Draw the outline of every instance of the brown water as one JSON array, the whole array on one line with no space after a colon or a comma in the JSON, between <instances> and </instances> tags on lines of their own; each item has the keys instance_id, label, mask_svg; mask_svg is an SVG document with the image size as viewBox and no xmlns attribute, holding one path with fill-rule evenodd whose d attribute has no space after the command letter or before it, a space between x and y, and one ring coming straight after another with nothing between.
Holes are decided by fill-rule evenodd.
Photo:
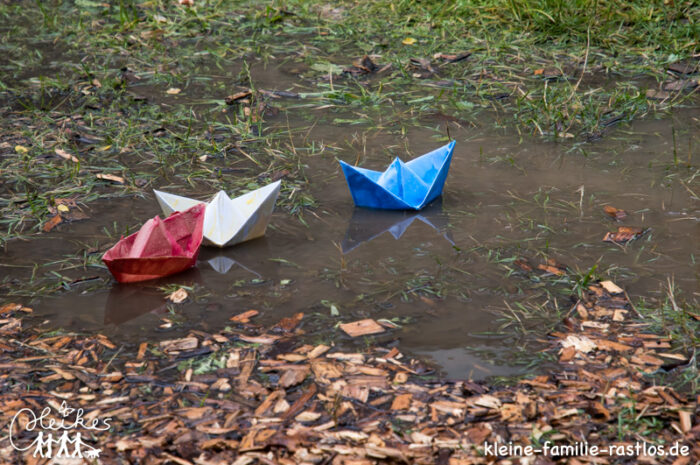
<instances>
[{"instance_id":1,"label":"brown water","mask_svg":"<svg viewBox=\"0 0 700 465\"><path fill-rule=\"evenodd\" d=\"M192 329L216 332L227 325L231 316L252 308L262 311L256 322L266 324L300 311L308 315L303 327L310 337L360 349L364 342L346 337L333 325L366 317L393 320L399 327L378 338L397 343L400 349L432 360L449 377L522 374L530 341L503 325L508 304L544 305L548 300L540 285L518 276L508 276L502 262L523 256L538 264L547 256L584 273L596 264L633 296L659 297L669 276L691 301L700 297L700 273L697 265L700 230L699 183L688 182L687 154L697 163L700 110L681 110L668 119L640 121L602 140L584 145L586 156L566 144L519 138L493 129L449 127L457 143L443 198L421 213L380 212L355 209L335 158L353 162L359 157L362 166L381 170L396 154L407 160L447 142L438 130L445 122L425 118L426 129L412 129L404 136L356 126L350 127L320 122L306 135L305 144L325 144L326 150L304 160L310 191L319 205L303 214L308 227L279 208L273 215L266 237L223 250L203 248L196 269L160 282L126 286L116 284L102 266L66 268L65 262L50 266L46 263L71 258L72 264L92 248L106 249L120 233L161 212L150 190L140 197L94 202L84 209L91 219L65 225L29 241L11 241L0 255L0 294L13 294L29 282L35 264L46 265L37 269L32 286L56 282L56 270L69 284L45 297L8 296L33 306L39 325L105 333L121 345L177 337ZM603 205L612 205L629 213L622 224L652 228L646 236L624 247L602 242L603 235L618 225L603 213ZM165 303L164 285L192 285L191 300L179 305ZM674 166L672 131L676 132L676 152L681 164ZM205 196L214 192L182 191L182 195ZM339 310L340 318L330 317L331 303ZM286 117L280 116L272 124L287 125ZM565 296L554 305L570 305Z\"/></svg>"}]
</instances>

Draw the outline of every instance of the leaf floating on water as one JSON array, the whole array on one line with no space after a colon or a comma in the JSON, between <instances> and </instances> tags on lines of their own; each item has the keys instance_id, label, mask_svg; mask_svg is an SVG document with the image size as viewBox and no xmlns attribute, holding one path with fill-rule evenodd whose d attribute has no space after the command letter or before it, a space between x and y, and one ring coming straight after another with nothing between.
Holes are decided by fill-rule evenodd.
<instances>
[{"instance_id":1,"label":"leaf floating on water","mask_svg":"<svg viewBox=\"0 0 700 465\"><path fill-rule=\"evenodd\" d=\"M627 215L627 213L623 210L607 205L605 207L604 205L604 210L607 215L617 220L619 220L624 219Z\"/></svg>"},{"instance_id":2,"label":"leaf floating on water","mask_svg":"<svg viewBox=\"0 0 700 465\"><path fill-rule=\"evenodd\" d=\"M63 221L60 215L57 214L51 218L46 222L42 228L43 232L48 232L50 231L59 224Z\"/></svg>"},{"instance_id":3,"label":"leaf floating on water","mask_svg":"<svg viewBox=\"0 0 700 465\"><path fill-rule=\"evenodd\" d=\"M187 291L183 288L181 288L177 290L168 295L168 299L174 303L180 303L187 299L188 295Z\"/></svg>"},{"instance_id":4,"label":"leaf floating on water","mask_svg":"<svg viewBox=\"0 0 700 465\"><path fill-rule=\"evenodd\" d=\"M611 242L619 244L623 244L637 239L645 234L649 231L649 228L645 229L635 227L619 226L616 232L609 232L604 236L603 241L607 242Z\"/></svg>"},{"instance_id":5,"label":"leaf floating on water","mask_svg":"<svg viewBox=\"0 0 700 465\"><path fill-rule=\"evenodd\" d=\"M280 329L284 332L291 332L295 328L296 328L303 318L305 313L299 312L292 317L282 318L276 326L276 327Z\"/></svg>"},{"instance_id":6,"label":"leaf floating on water","mask_svg":"<svg viewBox=\"0 0 700 465\"><path fill-rule=\"evenodd\" d=\"M600 282L600 285L607 291L611 294L621 294L625 291L611 281L607 280L609 281L604 281Z\"/></svg>"},{"instance_id":7,"label":"leaf floating on water","mask_svg":"<svg viewBox=\"0 0 700 465\"><path fill-rule=\"evenodd\" d=\"M248 90L244 91L238 92L236 93L228 96L224 98L226 105L231 105L237 102L237 101L251 96L252 94L251 90Z\"/></svg>"},{"instance_id":8,"label":"leaf floating on water","mask_svg":"<svg viewBox=\"0 0 700 465\"><path fill-rule=\"evenodd\" d=\"M361 336L381 333L385 331L385 329L375 321L371 319L366 319L339 325L342 330L351 337L357 337Z\"/></svg>"},{"instance_id":9,"label":"leaf floating on water","mask_svg":"<svg viewBox=\"0 0 700 465\"><path fill-rule=\"evenodd\" d=\"M236 315L230 318L230 322L231 321L238 323L247 323L251 320L250 319L258 315L260 313L256 310L252 309L245 312Z\"/></svg>"},{"instance_id":10,"label":"leaf floating on water","mask_svg":"<svg viewBox=\"0 0 700 465\"><path fill-rule=\"evenodd\" d=\"M556 260L552 259L548 259L546 264L538 264L537 269L553 274L561 276L566 274L566 269L565 265L559 264Z\"/></svg>"}]
</instances>

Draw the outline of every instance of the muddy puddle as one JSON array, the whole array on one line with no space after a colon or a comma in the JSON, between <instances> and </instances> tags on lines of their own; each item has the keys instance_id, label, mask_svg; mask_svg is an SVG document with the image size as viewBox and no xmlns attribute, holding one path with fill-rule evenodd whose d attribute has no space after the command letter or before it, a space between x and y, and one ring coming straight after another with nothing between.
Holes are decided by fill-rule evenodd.
<instances>
[{"instance_id":1,"label":"muddy puddle","mask_svg":"<svg viewBox=\"0 0 700 465\"><path fill-rule=\"evenodd\" d=\"M299 160L317 206L304 212L303 222L278 207L265 237L227 249L203 248L195 269L162 281L129 286L117 285L96 258L120 236L161 211L150 190L134 197L97 201L83 207L89 219L59 226L52 232L27 241L11 241L0 254L0 294L33 306L37 325L78 331L99 332L128 347L146 340L172 339L193 330L216 330L229 325L232 316L253 308L262 312L256 321L262 324L302 311L307 317L301 327L313 341L332 342L361 350L365 341L352 340L333 328L339 323L368 318L387 320L397 327L378 337L435 363L446 377L460 378L526 373L537 359L532 340L515 330L508 306L553 306L568 310L572 303L567 295L520 276L512 262L523 257L536 264L551 258L584 275L597 264L597 271L624 285L631 297L661 298L669 276L691 301L698 298L700 275L697 265L700 225L697 183L688 182L687 158L696 164L700 111L685 109L667 119L641 121L578 149L566 144L524 139L483 126L467 128L450 122L450 135L457 143L443 197L419 213L369 211L355 208L336 159L382 170L396 154L407 160L446 143L443 121L425 117L422 126L402 134L360 125L333 124L327 113L281 114L269 122L278 129L309 127L299 145L325 148ZM621 225L651 228L643 237L625 246L602 242L603 235ZM189 289L190 299L178 305L167 302L163 296L182 285ZM627 211L627 218L618 223L603 212L606 204ZM179 193L204 199L215 192L181 188ZM272 77L265 86L279 88Z\"/></svg>"}]
</instances>

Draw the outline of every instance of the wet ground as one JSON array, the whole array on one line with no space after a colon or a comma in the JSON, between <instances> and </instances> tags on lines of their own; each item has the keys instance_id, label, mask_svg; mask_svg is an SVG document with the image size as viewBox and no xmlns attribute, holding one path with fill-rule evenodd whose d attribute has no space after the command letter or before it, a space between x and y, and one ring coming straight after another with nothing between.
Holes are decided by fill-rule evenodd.
<instances>
[{"instance_id":1,"label":"wet ground","mask_svg":"<svg viewBox=\"0 0 700 465\"><path fill-rule=\"evenodd\" d=\"M313 155L300 155L310 192L319 205L304 212L303 221L277 208L266 237L225 249L202 248L196 269L160 282L126 286L116 284L103 266L83 266L80 258L102 253L123 233L161 212L150 190L123 199L99 200L82 207L89 219L64 225L27 241L11 240L0 254L0 293L34 307L37 325L77 331L100 332L127 346L146 340L169 339L195 329L212 330L226 326L232 316L252 308L261 311L260 324L303 311L307 316L303 328L311 339L362 348L363 340L352 340L333 328L336 324L367 317L392 321L397 327L378 338L395 341L402 350L431 360L450 378L521 374L538 361L531 338L516 328L510 309L518 306L551 315L553 309L565 314L571 305L569 285L560 292L520 275L514 261L522 257L539 264L550 258L585 276L591 268L624 286L632 298L661 299L669 277L691 302L700 296L700 273L697 265L700 231L699 183L688 182L688 164L697 163L699 109L677 109L669 119L641 121L615 131L600 141L575 144L540 141L494 129L492 124L472 125L448 122L449 136L458 142L442 198L420 213L377 212L354 208L336 159L382 170L396 154L406 161L447 142L444 118L426 115L409 131L343 123L352 115L297 109L266 117L266 127L305 129L302 138L297 130L292 142L299 151L314 146ZM604 235L619 225L651 228L643 237L625 246L601 241ZM282 80L296 73L273 70L256 82L259 88L290 89ZM181 285L190 288L190 298L183 304L168 303L163 296ZM181 96L164 97L161 104L203 104L193 91ZM215 192L169 186L172 192L204 199ZM629 216L618 223L602 211L607 204L626 211ZM150 93L154 89L134 87L134 93ZM483 114L480 119L492 121L498 116ZM162 180L154 188L170 189Z\"/></svg>"}]
</instances>

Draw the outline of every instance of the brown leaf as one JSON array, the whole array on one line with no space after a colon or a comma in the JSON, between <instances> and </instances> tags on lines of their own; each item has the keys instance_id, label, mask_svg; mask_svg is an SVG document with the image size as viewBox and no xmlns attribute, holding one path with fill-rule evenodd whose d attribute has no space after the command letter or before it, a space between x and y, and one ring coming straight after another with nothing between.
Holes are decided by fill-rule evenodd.
<instances>
[{"instance_id":1,"label":"brown leaf","mask_svg":"<svg viewBox=\"0 0 700 465\"><path fill-rule=\"evenodd\" d=\"M48 232L52 230L52 229L63 221L61 216L57 214L51 218L43 225L42 229L44 232Z\"/></svg>"},{"instance_id":2,"label":"brown leaf","mask_svg":"<svg viewBox=\"0 0 700 465\"><path fill-rule=\"evenodd\" d=\"M635 227L619 226L616 232L609 232L604 236L603 241L607 242L611 242L620 244L624 244L633 240L637 239L645 234L649 230Z\"/></svg>"},{"instance_id":3,"label":"brown leaf","mask_svg":"<svg viewBox=\"0 0 700 465\"><path fill-rule=\"evenodd\" d=\"M611 281L603 281L599 283L608 293L613 294L620 294L624 293L624 290L615 284Z\"/></svg>"},{"instance_id":4,"label":"brown leaf","mask_svg":"<svg viewBox=\"0 0 700 465\"><path fill-rule=\"evenodd\" d=\"M373 320L371 319L367 319L339 325L342 330L351 337L357 337L367 335L376 334L384 332L384 328Z\"/></svg>"},{"instance_id":5,"label":"brown leaf","mask_svg":"<svg viewBox=\"0 0 700 465\"><path fill-rule=\"evenodd\" d=\"M61 149L55 149L55 153L62 158L76 163L80 161L73 155Z\"/></svg>"},{"instance_id":6,"label":"brown leaf","mask_svg":"<svg viewBox=\"0 0 700 465\"><path fill-rule=\"evenodd\" d=\"M100 173L95 176L99 179L108 181L120 184L124 184L126 180L122 177L110 174L106 174Z\"/></svg>"},{"instance_id":7,"label":"brown leaf","mask_svg":"<svg viewBox=\"0 0 700 465\"><path fill-rule=\"evenodd\" d=\"M553 274L561 276L561 275L565 275L566 273L563 269L559 268L559 267L548 264L540 264L536 266L540 270Z\"/></svg>"},{"instance_id":8,"label":"brown leaf","mask_svg":"<svg viewBox=\"0 0 700 465\"><path fill-rule=\"evenodd\" d=\"M285 332L290 332L297 327L304 317L304 313L300 312L291 317L282 318L276 326L278 328Z\"/></svg>"},{"instance_id":9,"label":"brown leaf","mask_svg":"<svg viewBox=\"0 0 700 465\"><path fill-rule=\"evenodd\" d=\"M514 264L520 268L524 271L529 272L533 270L532 266L528 263L526 259L518 259L514 261Z\"/></svg>"},{"instance_id":10,"label":"brown leaf","mask_svg":"<svg viewBox=\"0 0 700 465\"><path fill-rule=\"evenodd\" d=\"M230 322L231 321L239 323L247 323L251 320L250 319L258 315L260 313L256 310L251 309L245 312L236 315L230 318Z\"/></svg>"},{"instance_id":11,"label":"brown leaf","mask_svg":"<svg viewBox=\"0 0 700 465\"><path fill-rule=\"evenodd\" d=\"M232 105L233 104L237 101L251 96L252 94L251 90L247 90L245 91L238 92L236 93L228 96L224 99L226 104L228 105Z\"/></svg>"},{"instance_id":12,"label":"brown leaf","mask_svg":"<svg viewBox=\"0 0 700 465\"><path fill-rule=\"evenodd\" d=\"M463 52L458 54L448 54L438 53L432 56L436 59L442 60L448 63L456 63L464 60L473 54L470 52Z\"/></svg>"},{"instance_id":13,"label":"brown leaf","mask_svg":"<svg viewBox=\"0 0 700 465\"><path fill-rule=\"evenodd\" d=\"M627 213L623 210L607 205L603 207L606 214L615 219L618 220L624 219L627 215Z\"/></svg>"}]
</instances>

